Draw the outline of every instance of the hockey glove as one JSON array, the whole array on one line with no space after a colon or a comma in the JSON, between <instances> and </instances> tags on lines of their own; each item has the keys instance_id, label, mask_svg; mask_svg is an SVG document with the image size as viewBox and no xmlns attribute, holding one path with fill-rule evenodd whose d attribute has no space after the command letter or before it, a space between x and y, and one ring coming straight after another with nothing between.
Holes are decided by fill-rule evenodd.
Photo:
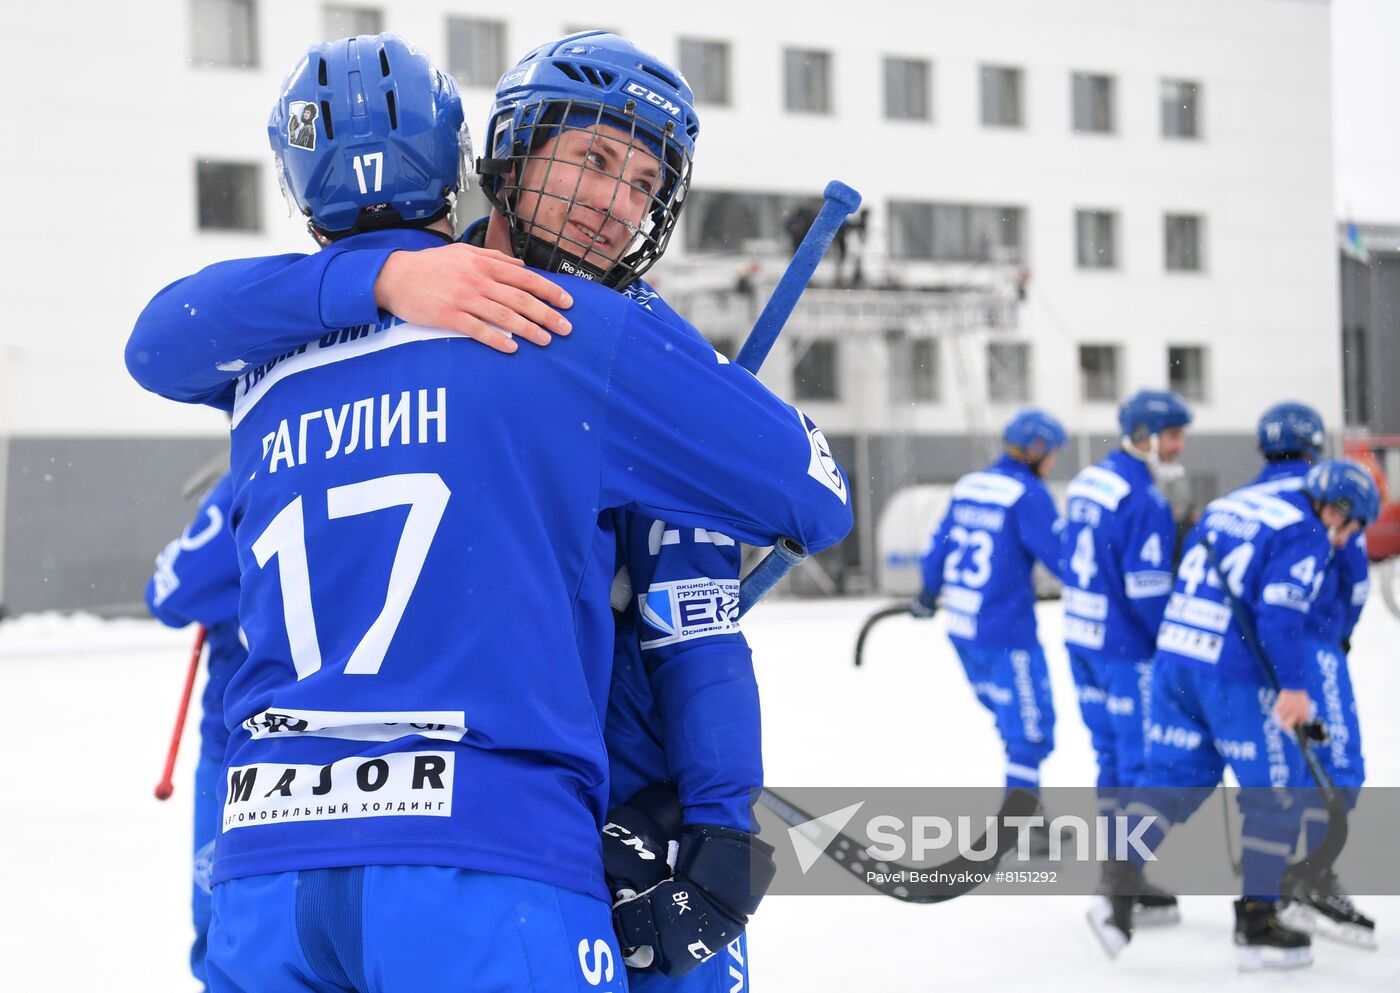
<instances>
[{"instance_id":1,"label":"hockey glove","mask_svg":"<svg viewBox=\"0 0 1400 993\"><path fill-rule=\"evenodd\" d=\"M624 803L609 811L602 833L603 860L606 884L614 899L620 900L635 896L670 878L677 853L677 840L681 827L681 808L674 783L660 782L644 788Z\"/></svg>"},{"instance_id":2,"label":"hockey glove","mask_svg":"<svg viewBox=\"0 0 1400 993\"><path fill-rule=\"evenodd\" d=\"M934 617L937 607L937 596L927 590L923 590L910 602L909 611L912 616L919 619L926 619Z\"/></svg>"},{"instance_id":3,"label":"hockey glove","mask_svg":"<svg viewBox=\"0 0 1400 993\"><path fill-rule=\"evenodd\" d=\"M719 826L699 825L686 828L681 837L674 877L631 899L621 901L614 906L613 922L627 966L676 978L685 975L740 936L777 871L772 859L773 847L747 833Z\"/></svg>"}]
</instances>

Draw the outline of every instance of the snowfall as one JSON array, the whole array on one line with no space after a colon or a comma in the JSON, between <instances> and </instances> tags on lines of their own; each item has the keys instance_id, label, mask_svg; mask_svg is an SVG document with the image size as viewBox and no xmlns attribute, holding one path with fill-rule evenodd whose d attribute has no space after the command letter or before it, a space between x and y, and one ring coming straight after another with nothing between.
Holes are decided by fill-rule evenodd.
<instances>
[{"instance_id":1,"label":"snowfall","mask_svg":"<svg viewBox=\"0 0 1400 993\"><path fill-rule=\"evenodd\" d=\"M187 734L177 769L175 796L163 804L154 798L193 636L142 620L101 620L86 616L31 615L0 622L0 723L8 732L0 804L0 992L101 991L124 993L197 989L187 971L190 787L197 743ZM1365 951L1317 940L1313 967L1286 973L1238 973L1231 943L1232 910L1227 897L1183 897L1180 926L1141 932L1116 963L1107 961L1083 920L1088 897L970 896L939 905L907 905L883 896L772 896L750 927L751 982L760 993L827 991L1179 991L1184 989L1362 991L1400 989L1400 896L1359 898L1358 905L1378 919L1379 951ZM894 617L873 630L862 669L852 667L853 640L864 617L890 601L868 599L764 603L745 620L763 692L767 778L773 786L999 785L1003 773L991 718L976 704L939 624ZM1377 598L1362 617L1351 657L1371 784L1400 786L1400 725L1391 708L1400 695L1400 623ZM1058 714L1056 750L1042 770L1046 786L1090 785L1095 769L1060 643L1059 604L1047 601L1037 609L1042 643L1047 646Z\"/></svg>"}]
</instances>

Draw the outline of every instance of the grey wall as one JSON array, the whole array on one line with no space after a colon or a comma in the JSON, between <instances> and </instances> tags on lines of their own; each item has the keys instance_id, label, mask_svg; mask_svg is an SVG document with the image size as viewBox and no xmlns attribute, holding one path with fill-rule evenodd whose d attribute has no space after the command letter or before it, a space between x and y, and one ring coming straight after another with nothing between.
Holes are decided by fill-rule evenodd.
<instances>
[{"instance_id":1,"label":"grey wall","mask_svg":"<svg viewBox=\"0 0 1400 993\"><path fill-rule=\"evenodd\" d=\"M143 593L156 553L183 529L193 515L197 500L181 498L181 489L194 472L227 449L222 439L141 439L45 438L11 440L8 444L8 475L5 489L3 586L0 590L0 607L11 613L53 609L143 612ZM847 591L864 592L875 560L872 534L883 508L898 490L917 483L948 482L994 459L1000 447L995 440L948 436L876 435L863 439L847 435L830 436L834 455L850 473L856 521L851 538L820 556L821 566ZM1193 481L1192 502L1197 505L1248 480L1260 464L1251 437L1191 435L1185 461ZM1066 481L1085 464L1102 459L1117 439L1072 437L1052 477ZM797 578L793 589L815 593L818 588Z\"/></svg>"},{"instance_id":2,"label":"grey wall","mask_svg":"<svg viewBox=\"0 0 1400 993\"><path fill-rule=\"evenodd\" d=\"M26 438L9 440L6 449L8 468L5 480L3 585L0 589L0 609L12 613L50 609L102 609L128 607L143 612L143 594L157 551L180 533L193 516L198 501L181 497L182 486L198 468L227 448L221 439L103 438Z\"/></svg>"}]
</instances>

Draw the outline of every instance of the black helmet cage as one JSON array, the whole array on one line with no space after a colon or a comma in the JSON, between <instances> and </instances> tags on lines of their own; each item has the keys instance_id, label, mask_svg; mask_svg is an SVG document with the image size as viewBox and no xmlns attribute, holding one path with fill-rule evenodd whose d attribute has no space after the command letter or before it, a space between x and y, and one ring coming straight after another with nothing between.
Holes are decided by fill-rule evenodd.
<instances>
[{"instance_id":1,"label":"black helmet cage","mask_svg":"<svg viewBox=\"0 0 1400 993\"><path fill-rule=\"evenodd\" d=\"M689 155L674 137L670 121L663 132L635 114L635 101L629 99L621 110L596 101L553 99L524 105L516 110L509 156L478 162L479 173L499 176L499 181L480 184L490 203L508 219L513 252L526 264L545 271L572 273L616 289L624 289L652 267L665 251L689 187L692 163ZM660 175L639 225L627 225L633 237L606 269L582 260L590 254L611 257L595 240L585 240L570 231L555 231L539 219L540 208L546 199L562 201L566 210L577 200L586 169L617 180L605 212L614 218L623 179L590 164L586 153L582 163L539 153L540 146L566 129L591 130L589 152L600 137L629 143L656 156ZM565 193L548 190L548 181L557 163L578 173L572 189ZM540 187L521 188L526 165L531 158L547 163ZM534 208L526 217L519 209L521 192L537 194ZM624 133L616 136L598 134L600 124Z\"/></svg>"}]
</instances>

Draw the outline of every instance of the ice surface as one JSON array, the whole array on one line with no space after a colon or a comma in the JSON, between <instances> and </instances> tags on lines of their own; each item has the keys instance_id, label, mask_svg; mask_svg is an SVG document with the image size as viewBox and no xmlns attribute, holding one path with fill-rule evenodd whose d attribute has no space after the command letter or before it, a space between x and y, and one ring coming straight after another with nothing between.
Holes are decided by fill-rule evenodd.
<instances>
[{"instance_id":1,"label":"ice surface","mask_svg":"<svg viewBox=\"0 0 1400 993\"><path fill-rule=\"evenodd\" d=\"M153 800L192 637L145 622L44 615L0 623L0 720L6 746L0 788L0 992L103 991L122 993L195 989L187 971L189 874L188 839L194 739L187 735L172 801ZM1379 920L1380 951L1366 952L1318 941L1313 968L1286 974L1238 974L1230 942L1231 910L1227 897L1185 898L1179 928L1142 932L1116 963L1106 962L1083 920L1087 898L971 897L940 905L912 907L885 897L774 897L764 903L751 928L752 980L757 993L972 991L1163 993L1190 989L1360 991L1400 990L1400 897L1358 899L1359 906ZM858 624L885 600L765 603L744 623L755 651L763 699L768 780L772 785L999 785L1002 775L1000 751L989 716L975 703L939 623L892 618L873 631L862 671L850 664ZM1400 623L1377 601L1364 614L1351 657L1372 784L1400 786L1400 724L1391 713L1400 693ZM1042 769L1047 786L1083 785L1094 779L1088 737L1079 721L1063 652L1058 645L1059 609L1053 602L1038 609L1059 712L1056 752Z\"/></svg>"}]
</instances>

